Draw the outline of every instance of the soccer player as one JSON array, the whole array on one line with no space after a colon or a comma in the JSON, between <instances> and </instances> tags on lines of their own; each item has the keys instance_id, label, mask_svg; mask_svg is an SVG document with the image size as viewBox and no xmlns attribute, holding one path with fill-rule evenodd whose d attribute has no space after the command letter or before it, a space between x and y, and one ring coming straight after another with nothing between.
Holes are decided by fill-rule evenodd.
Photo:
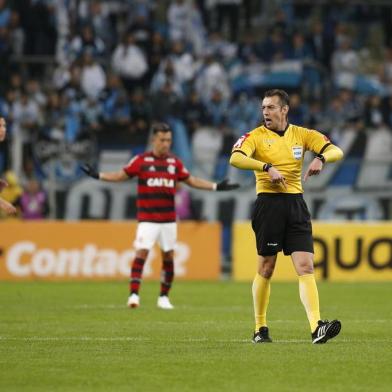
<instances>
[{"instance_id":1,"label":"soccer player","mask_svg":"<svg viewBox=\"0 0 392 392\"><path fill-rule=\"evenodd\" d=\"M338 334L341 328L340 320L321 320L319 308L318 292L314 275L313 258L314 254L311 219L308 209L302 195L301 173L305 151L309 150L316 154L304 175L304 182L311 176L319 174L326 163L340 160L343 156L341 149L331 143L326 136L315 130L308 129L288 123L289 97L285 91L276 89L266 91L261 108L265 123L239 138L233 147L230 164L241 169L255 170L257 198L252 218L252 227L255 234L258 256L258 269L254 279L252 289L256 327L253 339L254 343L271 342L266 317L270 293L270 280L274 271L278 252L283 251L285 255L290 255L299 279L299 293L310 324L312 343L324 343Z\"/></svg>"},{"instance_id":2,"label":"soccer player","mask_svg":"<svg viewBox=\"0 0 392 392\"><path fill-rule=\"evenodd\" d=\"M82 169L90 176L99 180L115 182L127 180L134 177L138 177L137 200L137 214L138 224L135 242L136 256L131 269L129 290L130 294L126 305L131 308L139 307L140 303L139 292L144 264L151 249L155 242L159 243L162 253L162 273L160 293L158 299L157 306L162 309L174 309L168 297L174 275L174 265L173 261L177 232L175 205L176 181L182 181L194 188L213 191L224 191L238 188L239 184L231 184L226 180L216 183L192 176L184 166L180 159L169 153L172 141L172 131L166 123L156 123L152 129L152 150L135 156L124 168L116 172L97 172L90 165L85 165Z\"/></svg>"},{"instance_id":3,"label":"soccer player","mask_svg":"<svg viewBox=\"0 0 392 392\"><path fill-rule=\"evenodd\" d=\"M15 214L17 210L16 209L12 204L0 197L0 209L4 211L8 214L11 215L11 214ZM5 119L0 117L0 142L4 141L4 140L6 136L6 124ZM1 179L0 180L0 191L1 193L2 189L8 186L7 182Z\"/></svg>"}]
</instances>

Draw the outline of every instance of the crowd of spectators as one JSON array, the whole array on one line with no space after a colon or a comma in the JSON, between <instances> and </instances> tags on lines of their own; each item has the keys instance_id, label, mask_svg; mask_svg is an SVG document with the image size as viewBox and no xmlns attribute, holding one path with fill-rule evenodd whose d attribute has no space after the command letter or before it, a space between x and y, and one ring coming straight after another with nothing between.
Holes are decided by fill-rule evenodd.
<instances>
[{"instance_id":1,"label":"crowd of spectators","mask_svg":"<svg viewBox=\"0 0 392 392\"><path fill-rule=\"evenodd\" d=\"M180 0L163 1L153 0L0 0L0 116L5 117L9 126L9 141L0 147L0 173L11 168L24 184L37 176L41 180L49 176L48 166L60 180L75 181L80 175L77 159L97 161L101 149L130 149L134 154L146 149L151 123L156 120L168 121L174 131L174 150L195 173L213 179L223 177L228 169L226 159L236 138L260 123L260 97L263 91L272 87L283 87L291 93L290 122L325 131L339 144L347 127L392 133L392 6L375 4L369 7L364 1L353 6L339 0L326 2L227 0L202 1ZM54 156L56 160L55 166L50 164Z\"/></svg>"}]
</instances>

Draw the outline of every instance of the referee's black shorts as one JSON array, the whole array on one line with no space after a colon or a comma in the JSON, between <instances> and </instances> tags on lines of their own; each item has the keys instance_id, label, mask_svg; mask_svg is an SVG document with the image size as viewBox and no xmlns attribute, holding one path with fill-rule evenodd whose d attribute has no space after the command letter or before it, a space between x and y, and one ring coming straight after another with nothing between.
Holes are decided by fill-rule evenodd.
<instances>
[{"instance_id":1,"label":"referee's black shorts","mask_svg":"<svg viewBox=\"0 0 392 392\"><path fill-rule=\"evenodd\" d=\"M303 198L302 194L265 193L259 193L256 200L252 217L252 227L256 237L256 242L258 254L264 256L274 255L282 250L286 256L296 251L302 251L314 253L313 246L312 228L310 214Z\"/></svg>"}]
</instances>

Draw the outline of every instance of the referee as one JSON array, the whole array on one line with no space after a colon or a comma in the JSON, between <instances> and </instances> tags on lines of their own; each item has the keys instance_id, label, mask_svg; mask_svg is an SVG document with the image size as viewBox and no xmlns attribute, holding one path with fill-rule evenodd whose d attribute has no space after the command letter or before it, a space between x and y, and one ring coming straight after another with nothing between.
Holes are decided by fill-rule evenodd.
<instances>
[{"instance_id":1,"label":"referee","mask_svg":"<svg viewBox=\"0 0 392 392\"><path fill-rule=\"evenodd\" d=\"M316 154L306 171L303 178L305 182L310 176L319 174L326 163L340 160L343 156L341 149L331 143L327 137L315 130L311 130L288 123L289 97L286 91L275 89L266 92L261 107L264 120L264 124L241 137L233 147L230 164L240 169L255 170L257 198L252 218L252 227L255 234L258 256L258 270L254 279L252 289L256 327L253 339L254 343L272 342L267 325L266 315L270 293L270 280L273 274L277 258L277 253L283 250L285 255L290 255L299 278L299 288L300 296L310 324L312 343L324 343L338 334L341 328L340 320L321 320L319 308L319 298L314 273L312 228L310 214L302 195L303 191L301 181L302 166L305 152L310 150Z\"/></svg>"}]
</instances>

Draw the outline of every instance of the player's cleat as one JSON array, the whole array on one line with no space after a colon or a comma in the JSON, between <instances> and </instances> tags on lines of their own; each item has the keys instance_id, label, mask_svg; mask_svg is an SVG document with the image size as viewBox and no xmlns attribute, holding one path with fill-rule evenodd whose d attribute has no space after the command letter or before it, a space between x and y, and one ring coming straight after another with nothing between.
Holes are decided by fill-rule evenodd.
<instances>
[{"instance_id":1,"label":"player's cleat","mask_svg":"<svg viewBox=\"0 0 392 392\"><path fill-rule=\"evenodd\" d=\"M158 308L165 309L165 310L169 310L174 309L174 307L170 302L169 298L166 296L159 296L158 299L157 304Z\"/></svg>"},{"instance_id":2,"label":"player's cleat","mask_svg":"<svg viewBox=\"0 0 392 392\"><path fill-rule=\"evenodd\" d=\"M312 344L321 344L326 343L329 339L333 338L338 335L341 329L341 322L338 320L334 320L330 322L327 320L319 320L318 325L316 329L312 334Z\"/></svg>"},{"instance_id":3,"label":"player's cleat","mask_svg":"<svg viewBox=\"0 0 392 392\"><path fill-rule=\"evenodd\" d=\"M269 332L268 327L262 326L264 327L260 327L259 331L255 333L254 334L252 341L254 343L271 343L272 341L272 340L269 336Z\"/></svg>"},{"instance_id":4,"label":"player's cleat","mask_svg":"<svg viewBox=\"0 0 392 392\"><path fill-rule=\"evenodd\" d=\"M130 308L136 308L140 306L140 298L138 294L134 293L128 297L127 306Z\"/></svg>"}]
</instances>

